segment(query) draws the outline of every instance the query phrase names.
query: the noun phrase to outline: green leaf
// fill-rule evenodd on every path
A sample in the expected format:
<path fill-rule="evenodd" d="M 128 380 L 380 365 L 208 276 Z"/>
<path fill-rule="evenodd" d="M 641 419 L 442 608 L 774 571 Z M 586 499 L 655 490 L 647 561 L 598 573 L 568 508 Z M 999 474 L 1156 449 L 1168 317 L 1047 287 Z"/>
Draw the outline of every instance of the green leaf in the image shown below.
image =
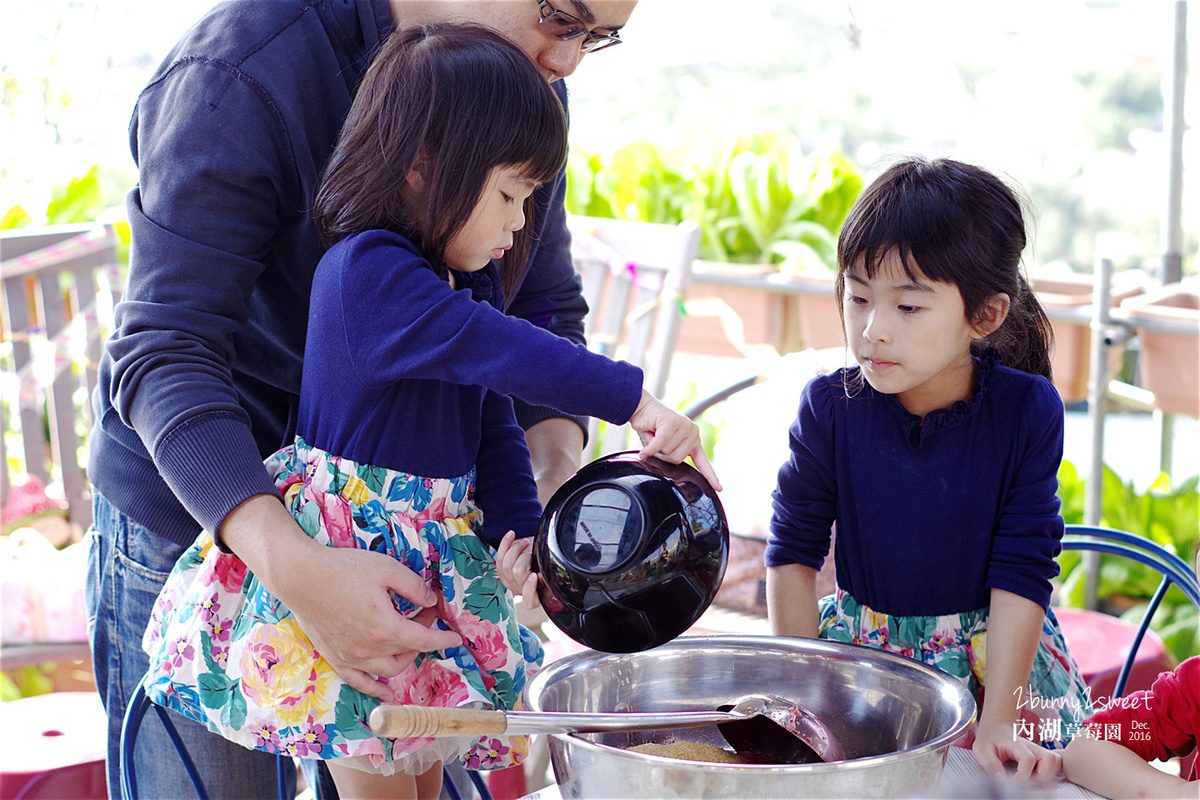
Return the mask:
<path fill-rule="evenodd" d="M 1200 653 L 1200 613 L 1189 603 L 1185 606 L 1181 606 L 1172 617 L 1171 621 L 1155 629 L 1165 646 L 1176 660 L 1180 662 Z"/>
<path fill-rule="evenodd" d="M 485 577 L 485 566 L 490 564 L 494 561 L 490 548 L 476 536 L 454 536 L 449 542 L 455 567 L 459 574 L 470 582 Z"/>
<path fill-rule="evenodd" d="M 0 674 L 0 702 L 6 702 L 10 700 L 18 699 L 23 696 L 22 692 L 18 684 L 11 678 L 6 671 Z"/>
<path fill-rule="evenodd" d="M 492 673 L 492 677 L 497 681 L 491 692 L 500 697 L 516 697 L 517 693 L 515 692 L 513 679 L 511 675 L 502 671 L 497 671 Z"/>
<path fill-rule="evenodd" d="M 247 712 L 247 706 L 245 698 L 240 692 L 232 691 L 229 703 L 222 708 L 222 712 L 221 719 L 223 724 L 235 730 L 240 730 L 245 724 Z"/>
<path fill-rule="evenodd" d="M 24 208 L 19 204 L 8 209 L 0 219 L 0 229 L 4 230 L 25 227 L 33 224 L 33 220 Z"/>
<path fill-rule="evenodd" d="M 52 198 L 47 209 L 47 222 L 52 225 L 76 223 L 94 220 L 104 207 L 99 177 L 99 165 L 93 165 L 85 175 L 73 179 L 64 187 L 57 187 L 52 193 Z"/>
<path fill-rule="evenodd" d="M 388 474 L 386 469 L 365 464 L 359 464 L 357 468 L 358 477 L 365 483 L 369 490 L 378 495 L 383 493 L 384 482 Z"/>
<path fill-rule="evenodd" d="M 495 623 L 500 623 L 504 609 L 499 598 L 506 592 L 495 578 L 481 577 L 470 582 L 465 592 L 463 603 L 464 608 L 482 619 Z"/>
<path fill-rule="evenodd" d="M 211 634 L 207 632 L 201 632 L 201 638 L 200 649 L 204 659 L 206 666 L 210 673 L 225 674 L 225 672 L 214 658 L 212 651 Z"/>
<path fill-rule="evenodd" d="M 335 721 L 338 728 L 347 738 L 358 738 L 357 734 L 373 735 L 367 724 L 371 711 L 381 703 L 378 699 L 361 693 L 353 689 L 349 685 L 343 684 L 340 689 L 338 699 L 335 705 Z"/>
<path fill-rule="evenodd" d="M 223 673 L 216 673 L 209 672 L 198 675 L 197 684 L 206 707 L 218 707 L 223 702 L 220 697 L 228 692 L 235 683 Z M 209 702 L 208 696 L 217 698 L 215 702 Z"/>

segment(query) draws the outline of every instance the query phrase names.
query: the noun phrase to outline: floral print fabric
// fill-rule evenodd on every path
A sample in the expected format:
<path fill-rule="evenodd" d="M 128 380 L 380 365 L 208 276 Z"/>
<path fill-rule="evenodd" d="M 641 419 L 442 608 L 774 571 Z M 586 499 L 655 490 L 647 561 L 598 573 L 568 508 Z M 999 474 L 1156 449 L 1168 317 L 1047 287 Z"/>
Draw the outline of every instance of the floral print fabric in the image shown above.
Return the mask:
<path fill-rule="evenodd" d="M 911 658 L 937 668 L 965 681 L 981 709 L 985 693 L 988 608 L 943 616 L 896 616 L 879 612 L 857 602 L 853 596 L 839 588 L 835 594 L 820 599 L 819 638 L 874 647 Z M 1085 718 L 1091 714 L 1090 693 L 1069 651 L 1052 609 L 1047 611 L 1028 686 L 1019 700 L 1023 719 L 1015 726 L 1014 734 L 1038 742 L 1048 749 L 1061 749 L 1078 733 Z"/>
<path fill-rule="evenodd" d="M 220 552 L 206 531 L 180 558 L 157 601 L 143 644 L 152 659 L 146 687 L 151 699 L 244 746 L 304 758 L 339 759 L 339 763 L 389 774 L 398 770 L 420 774 L 440 761 L 459 759 L 471 770 L 502 768 L 521 763 L 528 752 L 528 737 L 389 739 L 376 736 L 366 724 L 370 713 L 381 701 L 344 684 L 308 639 L 289 610 L 266 590 L 235 555 Z M 361 548 L 390 555 L 417 572 L 438 595 L 439 626 L 459 632 L 465 644 L 444 651 L 424 653 L 404 672 L 386 681 L 393 695 L 383 702 L 427 706 L 511 709 L 544 657 L 537 637 L 517 623 L 511 596 L 500 583 L 491 549 L 476 535 L 481 513 L 473 502 L 474 473 L 454 479 L 432 479 L 355 463 L 312 448 L 299 440 L 266 460 L 292 516 L 311 537 L 328 546 Z M 396 610 L 409 617 L 421 609 L 393 594 Z"/>

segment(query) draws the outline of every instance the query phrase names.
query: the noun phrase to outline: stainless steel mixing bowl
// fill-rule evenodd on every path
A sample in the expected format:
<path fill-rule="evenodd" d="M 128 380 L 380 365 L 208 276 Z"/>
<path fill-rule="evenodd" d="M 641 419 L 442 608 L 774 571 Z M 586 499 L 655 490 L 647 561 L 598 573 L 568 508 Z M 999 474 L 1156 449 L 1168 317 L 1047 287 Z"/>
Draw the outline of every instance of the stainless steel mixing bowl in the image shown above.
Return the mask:
<path fill-rule="evenodd" d="M 657 711 L 710 710 L 738 695 L 757 693 L 777 695 L 816 713 L 839 739 L 848 759 L 838 762 L 784 766 L 701 763 L 659 757 L 623 749 L 642 743 L 687 740 L 728 747 L 715 727 L 668 731 L 557 735 L 549 737 L 550 761 L 563 798 L 766 798 L 903 797 L 929 796 L 940 778 L 949 746 L 966 732 L 975 717 L 976 703 L 967 688 L 953 677 L 923 664 L 871 648 L 816 640 L 767 636 L 684 636 L 651 650 L 631 654 L 579 653 L 548 664 L 528 685 L 524 694 L 529 709 L 537 711 Z"/>

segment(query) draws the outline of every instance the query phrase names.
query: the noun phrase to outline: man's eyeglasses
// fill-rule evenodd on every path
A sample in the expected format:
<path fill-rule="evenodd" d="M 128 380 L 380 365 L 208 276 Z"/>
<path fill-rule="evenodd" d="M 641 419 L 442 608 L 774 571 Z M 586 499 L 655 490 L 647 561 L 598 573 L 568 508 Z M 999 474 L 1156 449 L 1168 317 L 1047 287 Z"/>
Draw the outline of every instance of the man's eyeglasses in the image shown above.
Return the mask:
<path fill-rule="evenodd" d="M 584 22 L 576 17 L 556 9 L 545 0 L 538 0 L 540 16 L 539 24 L 543 32 L 552 37 L 561 40 L 569 40 L 584 37 L 579 50 L 585 53 L 596 51 L 622 43 L 617 31 L 609 35 L 597 34 L 591 31 Z"/>

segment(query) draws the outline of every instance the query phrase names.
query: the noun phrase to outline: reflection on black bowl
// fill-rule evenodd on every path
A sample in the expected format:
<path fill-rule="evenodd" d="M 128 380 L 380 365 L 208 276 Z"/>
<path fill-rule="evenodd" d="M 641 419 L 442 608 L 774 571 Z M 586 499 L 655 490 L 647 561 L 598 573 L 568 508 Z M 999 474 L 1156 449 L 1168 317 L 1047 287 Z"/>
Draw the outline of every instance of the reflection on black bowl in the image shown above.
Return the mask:
<path fill-rule="evenodd" d="M 626 653 L 640 651 L 661 645 L 688 629 L 710 605 L 726 568 L 729 547 L 727 522 L 718 497 L 703 476 L 688 464 L 676 465 L 657 459 L 641 460 L 636 453 L 621 453 L 601 458 L 582 468 L 554 494 L 543 513 L 535 544 L 535 559 L 541 578 L 538 594 L 550 620 L 572 639 L 599 651 Z"/>

